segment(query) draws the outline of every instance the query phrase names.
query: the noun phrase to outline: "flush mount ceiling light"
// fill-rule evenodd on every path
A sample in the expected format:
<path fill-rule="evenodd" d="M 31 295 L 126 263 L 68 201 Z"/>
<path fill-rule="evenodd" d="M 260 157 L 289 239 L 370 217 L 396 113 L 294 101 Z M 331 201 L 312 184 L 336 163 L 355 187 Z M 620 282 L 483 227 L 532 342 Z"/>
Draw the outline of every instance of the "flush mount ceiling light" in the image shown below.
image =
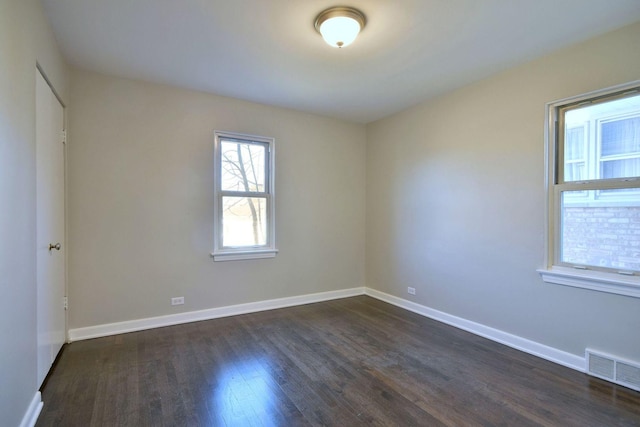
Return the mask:
<path fill-rule="evenodd" d="M 315 28 L 322 36 L 327 43 L 331 46 L 339 48 L 347 46 L 353 42 L 361 30 L 364 28 L 366 21 L 364 14 L 356 9 L 348 7 L 332 7 L 320 13 L 315 20 Z"/>

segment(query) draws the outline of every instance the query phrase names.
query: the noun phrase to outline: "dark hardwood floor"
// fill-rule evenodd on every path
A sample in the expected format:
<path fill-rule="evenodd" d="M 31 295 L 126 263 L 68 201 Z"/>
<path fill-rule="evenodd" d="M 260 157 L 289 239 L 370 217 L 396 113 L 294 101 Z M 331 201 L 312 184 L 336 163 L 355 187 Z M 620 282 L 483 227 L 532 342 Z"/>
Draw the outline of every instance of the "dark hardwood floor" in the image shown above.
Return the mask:
<path fill-rule="evenodd" d="M 302 425 L 495 426 L 640 426 L 640 393 L 602 381 L 364 296 L 77 342 L 66 346 L 43 391 L 44 407 L 36 426 L 276 426 Z"/>

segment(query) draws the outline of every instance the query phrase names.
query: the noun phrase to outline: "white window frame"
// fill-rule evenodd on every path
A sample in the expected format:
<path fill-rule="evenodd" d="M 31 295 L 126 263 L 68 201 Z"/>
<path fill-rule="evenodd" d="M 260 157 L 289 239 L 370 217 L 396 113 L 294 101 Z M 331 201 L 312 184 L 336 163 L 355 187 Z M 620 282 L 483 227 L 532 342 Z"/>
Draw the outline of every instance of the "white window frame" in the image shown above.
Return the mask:
<path fill-rule="evenodd" d="M 225 261 L 272 258 L 277 254 L 275 234 L 275 138 L 222 131 L 214 131 L 214 239 L 214 248 L 211 254 L 215 261 Z M 266 177 L 265 188 L 263 192 L 238 192 L 222 190 L 221 174 L 222 164 L 221 142 L 226 139 L 253 144 L 266 145 L 265 172 Z M 254 197 L 265 198 L 267 206 L 267 237 L 265 245 L 230 247 L 223 246 L 223 229 L 222 198 L 225 196 Z"/>
<path fill-rule="evenodd" d="M 559 262 L 560 246 L 560 212 L 562 191 L 600 190 L 610 188 L 637 188 L 639 178 L 601 179 L 578 182 L 564 182 L 564 178 L 558 179 L 559 174 L 564 172 L 560 166 L 563 162 L 562 153 L 558 146 L 564 142 L 558 134 L 564 130 L 560 113 L 568 107 L 586 103 L 605 97 L 621 96 L 640 91 L 640 81 L 635 81 L 630 83 L 552 102 L 546 104 L 545 129 L 545 185 L 547 196 L 545 247 L 545 267 L 537 270 L 545 282 L 640 298 L 640 274 L 632 271 L 618 271 L 582 265 L 573 265 Z M 600 167 L 600 158 L 596 165 Z M 587 156 L 594 154 L 588 152 Z"/>

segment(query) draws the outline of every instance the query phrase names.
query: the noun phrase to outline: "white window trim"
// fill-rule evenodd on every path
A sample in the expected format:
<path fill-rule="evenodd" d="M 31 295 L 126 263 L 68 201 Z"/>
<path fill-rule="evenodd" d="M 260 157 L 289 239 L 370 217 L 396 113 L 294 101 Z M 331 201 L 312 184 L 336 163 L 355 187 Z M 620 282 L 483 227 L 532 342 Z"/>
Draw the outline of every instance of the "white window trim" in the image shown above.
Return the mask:
<path fill-rule="evenodd" d="M 545 227 L 545 267 L 537 270 L 544 282 L 640 298 L 640 276 L 626 271 L 613 272 L 596 270 L 583 266 L 555 265 L 555 255 L 559 250 L 556 238 L 557 215 L 556 207 L 559 203 L 559 193 L 555 185 L 555 179 L 557 155 L 556 148 L 556 138 L 558 118 L 557 113 L 559 107 L 613 94 L 627 90 L 631 90 L 640 86 L 640 80 L 616 86 L 582 95 L 554 101 L 546 104 L 545 117 L 545 186 L 546 194 Z"/>
<path fill-rule="evenodd" d="M 625 276 L 612 273 L 586 269 L 582 269 L 560 266 L 551 266 L 545 269 L 537 269 L 544 282 L 610 293 L 640 298 L 640 281 L 637 276 Z"/>
<path fill-rule="evenodd" d="M 214 131 L 214 240 L 214 248 L 211 255 L 215 261 L 230 261 L 256 259 L 273 258 L 279 252 L 276 248 L 275 227 L 275 138 L 221 131 Z M 226 138 L 251 142 L 257 142 L 267 144 L 268 148 L 267 173 L 267 186 L 265 193 L 267 193 L 267 212 L 268 216 L 267 229 L 267 244 L 253 247 L 246 246 L 230 248 L 222 246 L 222 199 L 223 193 L 221 189 L 221 145 L 220 140 Z"/>

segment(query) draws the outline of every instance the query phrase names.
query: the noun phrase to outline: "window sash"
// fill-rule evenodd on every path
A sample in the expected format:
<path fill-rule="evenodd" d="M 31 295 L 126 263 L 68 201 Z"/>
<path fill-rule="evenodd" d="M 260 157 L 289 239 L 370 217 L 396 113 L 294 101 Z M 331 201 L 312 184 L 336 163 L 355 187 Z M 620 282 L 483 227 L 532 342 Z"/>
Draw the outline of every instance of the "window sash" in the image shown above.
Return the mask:
<path fill-rule="evenodd" d="M 602 142 L 602 125 L 609 123 L 638 117 L 638 113 L 609 113 L 588 123 L 577 124 L 567 129 L 565 125 L 565 118 L 568 112 L 587 106 L 606 103 L 638 94 L 637 88 L 631 91 L 624 91 L 612 94 L 604 95 L 587 100 L 579 100 L 572 103 L 556 106 L 551 114 L 555 122 L 553 135 L 550 135 L 550 140 L 555 142 L 555 150 L 557 161 L 555 165 L 553 184 L 555 192 L 576 191 L 583 191 L 583 193 L 569 196 L 574 203 L 616 203 L 633 202 L 636 197 L 640 196 L 640 183 L 638 179 L 640 175 L 632 177 L 616 178 L 603 178 L 603 173 L 604 164 L 611 161 L 633 159 L 640 157 L 640 153 L 634 152 L 603 156 L 601 152 Z M 567 132 L 581 128 L 585 129 L 583 132 L 584 138 L 581 158 L 567 159 L 565 155 Z M 566 181 L 567 168 L 584 163 L 584 172 L 587 178 L 580 180 Z M 639 190 L 621 195 L 607 195 L 600 191 L 588 192 L 592 190 L 623 189 L 624 188 L 635 188 Z M 557 240 L 557 235 L 553 237 Z"/>
<path fill-rule="evenodd" d="M 594 180 L 585 182 L 558 184 L 553 187 L 553 232 L 552 236 L 553 246 L 551 257 L 551 265 L 592 270 L 626 275 L 630 273 L 637 276 L 640 270 L 626 270 L 617 268 L 563 261 L 563 235 L 564 231 L 563 220 L 563 204 L 562 195 L 566 192 L 582 192 L 580 196 L 568 196 L 572 207 L 598 207 L 604 204 L 608 207 L 625 207 L 634 208 L 640 206 L 640 178 L 626 178 L 628 179 Z M 639 190 L 623 195 L 614 195 L 615 204 L 606 199 L 611 196 L 600 193 L 604 190 L 623 190 L 632 189 Z M 595 194 L 595 198 L 589 194 Z"/>
<path fill-rule="evenodd" d="M 217 190 L 221 192 L 252 194 L 260 194 L 262 195 L 270 193 L 270 188 L 271 172 L 270 167 L 271 163 L 270 160 L 271 152 L 269 143 L 266 143 L 258 141 L 243 140 L 236 138 L 231 138 L 225 137 L 220 139 L 220 145 L 225 142 L 229 142 L 233 143 L 258 146 L 264 149 L 265 155 L 263 169 L 264 167 L 264 191 L 252 191 L 238 190 L 234 191 L 222 189 L 222 154 L 220 146 L 217 148 L 219 159 L 216 160 L 218 167 L 217 173 L 218 177 L 217 182 Z"/>
<path fill-rule="evenodd" d="M 217 235 L 218 245 L 217 245 L 220 250 L 229 250 L 240 251 L 250 249 L 261 249 L 271 248 L 273 245 L 273 233 L 270 229 L 270 221 L 269 214 L 271 210 L 272 199 L 270 194 L 257 194 L 249 195 L 246 193 L 231 192 L 231 194 L 226 194 L 222 192 L 217 196 L 218 202 L 217 206 L 219 210 L 218 214 L 220 219 L 220 223 Z M 224 205 L 223 201 L 224 197 L 258 198 L 264 199 L 266 203 L 266 238 L 264 244 L 246 245 L 224 245 L 224 223 L 222 222 L 224 217 L 223 209 Z"/>
<path fill-rule="evenodd" d="M 574 130 L 584 126 L 584 138 L 583 159 L 565 159 L 566 115 L 572 111 L 589 106 L 594 106 L 611 102 L 640 94 L 640 86 L 618 92 L 591 97 L 586 96 L 573 102 L 564 104 L 556 103 L 550 116 L 554 123 L 550 124 L 553 130 L 549 142 L 553 142 L 557 161 L 555 165 L 554 184 L 560 184 L 565 182 L 565 162 L 572 162 L 576 160 L 585 160 L 588 166 L 595 167 L 588 176 L 598 179 L 602 176 L 601 165 L 603 161 L 640 157 L 640 152 L 634 150 L 627 153 L 611 155 L 602 155 L 602 126 L 614 122 L 640 117 L 637 112 L 627 113 L 620 112 L 604 114 L 592 123 L 590 127 L 585 123 L 581 125 L 576 124 L 566 130 Z M 590 143 L 592 138 L 596 138 L 594 144 Z M 589 162 L 589 159 L 596 159 L 596 162 Z"/>
<path fill-rule="evenodd" d="M 566 191 L 577 191 L 561 189 L 557 187 L 553 190 L 556 208 L 554 223 L 557 229 L 554 235 L 554 259 L 553 266 L 560 266 L 580 269 L 622 274 L 626 276 L 634 276 L 639 280 L 640 268 L 637 261 L 633 259 L 635 249 L 622 246 L 614 256 L 606 255 L 610 251 L 611 239 L 615 242 L 626 236 L 629 230 L 613 228 L 601 228 L 602 221 L 619 220 L 614 216 L 622 210 L 637 211 L 640 207 L 636 196 L 634 203 L 620 201 L 615 204 L 607 203 L 605 208 L 597 204 L 588 203 L 583 205 L 574 203 L 572 199 L 568 205 L 563 203 L 563 194 L 567 198 Z M 593 225 L 584 223 L 584 213 L 595 207 L 598 215 L 589 218 L 594 221 Z M 606 237 L 594 237 L 594 235 L 605 233 Z M 578 228 L 578 234 L 570 232 Z M 570 250 L 566 255 L 563 250 Z M 587 190 L 595 193 L 598 190 Z M 564 233 L 568 230 L 568 234 Z"/>

